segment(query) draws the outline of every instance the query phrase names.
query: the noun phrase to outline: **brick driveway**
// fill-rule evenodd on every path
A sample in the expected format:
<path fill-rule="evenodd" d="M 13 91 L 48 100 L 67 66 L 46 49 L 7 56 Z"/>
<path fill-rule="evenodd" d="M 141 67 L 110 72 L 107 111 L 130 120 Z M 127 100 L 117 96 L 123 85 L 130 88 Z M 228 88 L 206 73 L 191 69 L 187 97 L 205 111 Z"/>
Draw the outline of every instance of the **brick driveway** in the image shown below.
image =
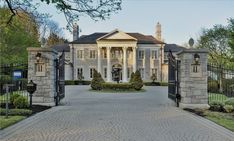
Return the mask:
<path fill-rule="evenodd" d="M 64 105 L 56 107 L 31 117 L 4 130 L 0 131 L 2 140 L 15 141 L 230 141 L 234 141 L 234 133 L 219 126 L 209 121 L 181 110 L 173 106 L 172 102 L 167 99 L 167 87 L 145 87 L 146 92 L 142 93 L 109 94 L 97 93 L 88 91 L 89 87 L 85 86 L 70 86 L 66 88 L 66 99 L 63 101 Z"/>

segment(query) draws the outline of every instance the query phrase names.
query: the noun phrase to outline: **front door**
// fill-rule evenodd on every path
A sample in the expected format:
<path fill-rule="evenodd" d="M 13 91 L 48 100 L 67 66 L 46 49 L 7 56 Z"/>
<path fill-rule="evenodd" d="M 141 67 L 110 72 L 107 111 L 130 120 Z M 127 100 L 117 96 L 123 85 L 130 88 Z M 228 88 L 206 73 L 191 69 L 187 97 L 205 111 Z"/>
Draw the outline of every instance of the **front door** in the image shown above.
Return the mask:
<path fill-rule="evenodd" d="M 117 82 L 122 81 L 122 66 L 120 64 L 116 64 L 112 66 L 112 80 Z"/>

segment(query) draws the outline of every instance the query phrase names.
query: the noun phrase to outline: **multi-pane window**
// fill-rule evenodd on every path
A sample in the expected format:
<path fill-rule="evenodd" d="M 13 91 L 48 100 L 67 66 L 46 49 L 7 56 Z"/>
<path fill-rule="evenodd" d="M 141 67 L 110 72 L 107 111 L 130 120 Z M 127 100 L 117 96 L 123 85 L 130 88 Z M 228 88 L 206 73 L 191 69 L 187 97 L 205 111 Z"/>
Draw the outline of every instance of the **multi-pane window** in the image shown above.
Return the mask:
<path fill-rule="evenodd" d="M 104 68 L 104 78 L 107 78 L 107 68 Z"/>
<path fill-rule="evenodd" d="M 154 75 L 157 77 L 157 68 L 152 68 L 151 71 L 151 76 Z"/>
<path fill-rule="evenodd" d="M 84 50 L 77 50 L 77 58 L 79 59 L 83 59 L 84 57 Z"/>
<path fill-rule="evenodd" d="M 151 53 L 151 58 L 153 59 L 157 59 L 158 58 L 158 54 L 157 50 L 152 50 Z"/>
<path fill-rule="evenodd" d="M 139 68 L 140 74 L 141 74 L 141 78 L 144 78 L 144 68 Z"/>
<path fill-rule="evenodd" d="M 90 57 L 91 59 L 95 59 L 95 50 L 90 50 Z"/>
<path fill-rule="evenodd" d="M 145 54 L 144 50 L 141 50 L 137 53 L 139 53 L 138 57 L 139 55 L 139 59 L 144 59 L 145 55 Z"/>
<path fill-rule="evenodd" d="M 82 79 L 83 75 L 83 68 L 77 68 L 77 77 L 78 79 Z"/>
<path fill-rule="evenodd" d="M 93 78 L 94 70 L 96 68 L 90 68 L 90 78 Z"/>

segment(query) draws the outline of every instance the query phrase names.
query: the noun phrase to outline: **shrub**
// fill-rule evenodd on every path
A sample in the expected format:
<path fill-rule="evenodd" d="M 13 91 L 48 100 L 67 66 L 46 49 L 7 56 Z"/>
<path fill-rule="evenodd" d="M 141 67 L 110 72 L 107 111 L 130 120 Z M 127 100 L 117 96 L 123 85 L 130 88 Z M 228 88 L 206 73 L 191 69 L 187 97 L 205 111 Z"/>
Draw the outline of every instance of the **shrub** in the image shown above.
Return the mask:
<path fill-rule="evenodd" d="M 230 113 L 232 112 L 234 108 L 233 107 L 232 105 L 225 105 L 223 108 L 225 112 Z"/>
<path fill-rule="evenodd" d="M 102 89 L 111 90 L 118 90 L 122 91 L 134 89 L 132 84 L 130 83 L 116 83 L 118 84 L 114 83 L 102 83 Z"/>
<path fill-rule="evenodd" d="M 10 116 L 17 116 L 15 115 L 24 116 L 28 116 L 32 114 L 32 111 L 27 109 L 9 109 L 8 114 Z M 6 109 L 4 109 L 0 108 L 0 115 L 5 115 L 6 113 Z"/>
<path fill-rule="evenodd" d="M 75 85 L 75 81 L 71 80 L 65 80 L 65 85 Z"/>
<path fill-rule="evenodd" d="M 143 82 L 139 71 L 137 70 L 134 75 L 132 84 L 136 91 L 137 90 L 141 90 L 141 89 L 143 86 Z"/>
<path fill-rule="evenodd" d="M 16 98 L 17 99 L 19 96 L 20 98 L 20 95 L 16 93 L 15 93 L 11 95 L 10 98 L 10 103 L 13 104 Z"/>
<path fill-rule="evenodd" d="M 157 77 L 155 73 L 153 75 L 152 73 L 151 79 L 154 83 L 156 79 L 157 81 Z"/>
<path fill-rule="evenodd" d="M 160 86 L 160 82 L 144 82 L 144 85 L 147 86 Z"/>
<path fill-rule="evenodd" d="M 134 78 L 134 74 L 135 76 L 134 72 L 132 72 L 130 78 L 129 82 L 132 83 Z"/>
<path fill-rule="evenodd" d="M 22 109 L 23 108 L 27 108 L 28 106 L 28 102 L 26 98 L 22 96 L 20 96 L 16 98 L 13 103 L 16 109 L 17 108 Z"/>
<path fill-rule="evenodd" d="M 218 81 L 214 80 L 209 80 L 208 83 L 208 91 L 211 92 L 215 93 L 219 92 L 219 86 Z"/>
<path fill-rule="evenodd" d="M 160 86 L 168 86 L 168 83 L 166 82 L 160 82 Z"/>
<path fill-rule="evenodd" d="M 229 98 L 231 99 L 227 99 L 225 102 L 225 105 L 232 105 L 234 108 L 234 98 Z"/>
<path fill-rule="evenodd" d="M 222 102 L 218 101 L 214 101 L 210 102 L 209 106 L 210 104 L 210 110 L 215 111 L 222 111 L 223 109 L 224 104 Z"/>
<path fill-rule="evenodd" d="M 100 74 L 99 76 L 99 74 L 94 68 L 93 78 L 91 82 L 91 88 L 94 90 L 101 90 L 102 88 L 102 79 Z"/>

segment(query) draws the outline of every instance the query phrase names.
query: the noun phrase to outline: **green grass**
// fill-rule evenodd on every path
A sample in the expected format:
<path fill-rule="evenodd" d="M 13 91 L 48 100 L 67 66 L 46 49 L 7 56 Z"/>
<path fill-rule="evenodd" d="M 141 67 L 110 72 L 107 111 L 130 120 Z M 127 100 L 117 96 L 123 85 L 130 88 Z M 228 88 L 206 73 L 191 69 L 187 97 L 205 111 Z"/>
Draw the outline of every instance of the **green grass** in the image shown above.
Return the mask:
<path fill-rule="evenodd" d="M 13 124 L 15 124 L 15 123 L 20 121 L 24 119 L 26 117 L 24 116 L 10 116 L 7 118 L 4 117 L 6 116 L 0 116 L 0 129 L 3 129 Z"/>
<path fill-rule="evenodd" d="M 215 101 L 219 101 L 223 102 L 228 99 L 225 95 L 217 93 L 208 93 L 208 96 L 209 102 Z"/>
<path fill-rule="evenodd" d="M 206 118 L 226 128 L 234 132 L 234 113 L 224 113 L 218 112 L 206 111 L 205 113 L 204 111 L 205 118 Z"/>

